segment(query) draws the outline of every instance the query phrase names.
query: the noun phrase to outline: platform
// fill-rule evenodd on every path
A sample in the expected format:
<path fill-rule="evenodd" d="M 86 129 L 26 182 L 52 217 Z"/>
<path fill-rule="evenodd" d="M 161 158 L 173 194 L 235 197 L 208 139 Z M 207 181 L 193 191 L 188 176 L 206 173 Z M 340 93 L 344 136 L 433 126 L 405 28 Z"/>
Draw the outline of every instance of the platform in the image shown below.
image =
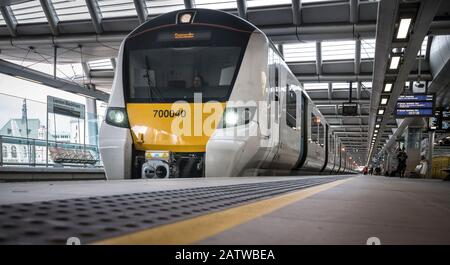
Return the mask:
<path fill-rule="evenodd" d="M 1 229 L 0 244 L 64 244 L 68 237 L 78 237 L 83 244 L 365 244 L 368 237 L 378 237 L 382 244 L 450 244 L 450 183 L 440 181 L 390 178 L 375 176 L 342 175 L 344 176 L 259 177 L 204 179 L 168 179 L 160 180 L 14 183 L 3 183 L 0 187 L 0 221 Z"/>
<path fill-rule="evenodd" d="M 67 180 L 102 180 L 106 179 L 103 168 L 68 168 L 46 167 L 0 167 L 0 181 L 44 181 Z"/>

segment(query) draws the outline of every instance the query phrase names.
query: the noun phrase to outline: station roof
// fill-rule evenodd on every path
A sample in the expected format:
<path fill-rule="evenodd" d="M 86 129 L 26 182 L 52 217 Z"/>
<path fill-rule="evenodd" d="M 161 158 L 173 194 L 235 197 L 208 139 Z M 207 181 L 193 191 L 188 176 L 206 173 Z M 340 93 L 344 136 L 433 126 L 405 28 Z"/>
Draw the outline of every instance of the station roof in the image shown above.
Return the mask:
<path fill-rule="evenodd" d="M 359 0 L 153 0 L 9 0 L 0 2 L 0 72 L 34 80 L 51 86 L 105 100 L 110 92 L 119 44 L 126 35 L 141 23 L 160 14 L 175 10 L 192 7 L 219 9 L 241 16 L 257 26 L 269 36 L 283 54 L 287 63 L 329 122 L 333 130 L 340 138 L 359 165 L 365 164 L 368 157 L 380 151 L 403 122 L 392 117 L 393 100 L 389 101 L 380 128 L 375 128 L 383 86 L 387 80 L 395 80 L 392 99 L 405 89 L 414 85 L 414 80 L 431 81 L 440 73 L 432 73 L 430 65 L 430 52 L 434 37 L 450 34 L 450 1 L 432 0 L 404 0 L 381 1 Z M 414 35 L 400 42 L 393 41 L 393 36 L 403 9 L 414 15 Z M 399 71 L 386 71 L 386 66 L 393 48 L 407 47 Z M 357 116 L 343 116 L 341 105 L 349 100 L 350 82 L 352 86 L 352 101 L 358 104 Z M 57 78 L 53 78 L 54 72 L 55 52 L 57 67 L 56 74 Z"/>

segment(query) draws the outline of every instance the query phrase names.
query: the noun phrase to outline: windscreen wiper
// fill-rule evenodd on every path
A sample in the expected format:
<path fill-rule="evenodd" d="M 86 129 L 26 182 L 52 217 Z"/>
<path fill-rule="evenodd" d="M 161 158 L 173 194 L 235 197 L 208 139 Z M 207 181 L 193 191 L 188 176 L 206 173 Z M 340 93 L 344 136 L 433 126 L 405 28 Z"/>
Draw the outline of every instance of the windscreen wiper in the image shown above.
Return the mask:
<path fill-rule="evenodd" d="M 154 99 L 152 97 L 152 88 L 154 88 L 156 93 L 153 93 L 160 101 L 162 99 L 160 91 L 157 88 L 155 84 L 152 84 L 152 82 L 150 78 L 150 66 L 148 56 L 145 56 L 146 72 L 147 81 L 148 87 L 148 93 L 149 101 Z"/>

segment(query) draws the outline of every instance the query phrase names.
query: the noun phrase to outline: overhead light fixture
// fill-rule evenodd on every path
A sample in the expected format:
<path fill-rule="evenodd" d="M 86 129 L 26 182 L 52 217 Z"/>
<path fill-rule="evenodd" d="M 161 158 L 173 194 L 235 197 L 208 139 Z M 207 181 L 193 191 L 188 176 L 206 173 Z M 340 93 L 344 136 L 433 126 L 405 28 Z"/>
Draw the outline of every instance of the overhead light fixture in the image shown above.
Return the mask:
<path fill-rule="evenodd" d="M 375 133 L 378 133 L 379 130 L 374 130 Z"/>
<path fill-rule="evenodd" d="M 412 20 L 412 18 L 401 18 L 400 21 L 398 30 L 396 38 L 399 39 L 403 39 L 407 38 L 411 24 Z"/>
<path fill-rule="evenodd" d="M 384 88 L 383 92 L 388 93 L 390 93 L 392 90 L 392 85 L 394 84 L 390 83 L 386 83 Z"/>
<path fill-rule="evenodd" d="M 379 109 L 378 111 L 378 115 L 383 115 L 384 113 L 384 109 Z"/>
<path fill-rule="evenodd" d="M 398 69 L 400 62 L 400 58 L 402 58 L 398 55 L 393 55 L 391 58 L 389 69 L 394 70 Z"/>
<path fill-rule="evenodd" d="M 376 124 L 375 127 L 376 128 L 380 128 L 380 124 Z"/>
<path fill-rule="evenodd" d="M 382 97 L 381 100 L 380 104 L 382 105 L 386 105 L 388 101 L 389 97 Z"/>

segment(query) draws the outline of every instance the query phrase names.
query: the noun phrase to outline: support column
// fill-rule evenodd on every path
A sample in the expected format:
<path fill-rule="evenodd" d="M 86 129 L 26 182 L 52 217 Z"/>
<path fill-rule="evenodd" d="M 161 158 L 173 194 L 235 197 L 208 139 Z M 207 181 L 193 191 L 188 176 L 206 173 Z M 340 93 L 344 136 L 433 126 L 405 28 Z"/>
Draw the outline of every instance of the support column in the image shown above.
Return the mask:
<path fill-rule="evenodd" d="M 408 126 L 406 134 L 405 141 L 406 152 L 408 157 L 406 163 L 406 167 L 405 176 L 410 176 L 410 172 L 414 172 L 416 167 L 420 162 L 421 161 L 421 157 L 420 153 L 421 153 L 420 147 L 421 143 L 421 136 L 422 128 L 420 127 L 412 127 Z"/>
<path fill-rule="evenodd" d="M 87 121 L 86 123 L 88 135 L 88 142 L 86 142 L 90 145 L 98 145 L 98 129 L 97 114 L 96 99 L 92 98 L 86 98 L 86 114 Z"/>
<path fill-rule="evenodd" d="M 432 178 L 432 161 L 434 149 L 435 131 L 429 131 L 428 134 L 428 142 L 427 157 L 428 165 L 427 172 L 427 176 L 428 178 Z"/>

